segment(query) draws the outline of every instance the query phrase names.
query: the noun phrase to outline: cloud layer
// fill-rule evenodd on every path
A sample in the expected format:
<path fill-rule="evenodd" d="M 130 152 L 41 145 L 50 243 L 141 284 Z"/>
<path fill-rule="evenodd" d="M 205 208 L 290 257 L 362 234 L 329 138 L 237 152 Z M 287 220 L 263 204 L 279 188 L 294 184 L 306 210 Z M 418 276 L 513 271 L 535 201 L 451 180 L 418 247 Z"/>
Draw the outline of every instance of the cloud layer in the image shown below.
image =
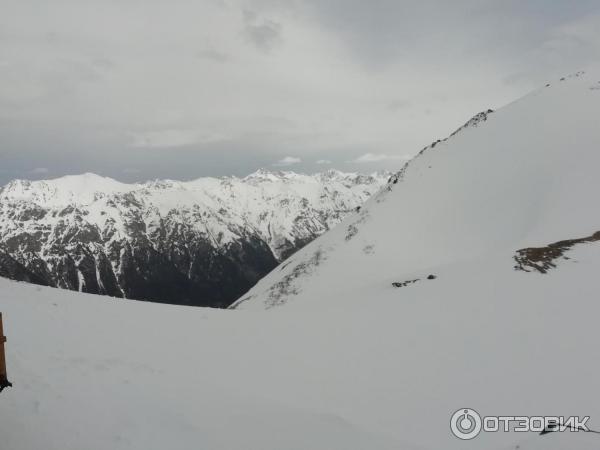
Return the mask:
<path fill-rule="evenodd" d="M 203 175 L 244 174 L 294 155 L 293 170 L 318 171 L 326 164 L 346 170 L 398 169 L 404 158 L 434 140 L 445 136 L 477 111 L 507 103 L 543 83 L 580 69 L 598 69 L 600 58 L 600 4 L 595 0 L 560 1 L 556 0 L 424 0 L 419 2 L 400 0 L 297 0 L 202 0 L 144 1 L 6 0 L 0 16 L 0 150 L 3 165 L 0 184 L 14 177 L 37 177 L 91 171 L 130 181 L 152 177 L 191 178 Z"/>

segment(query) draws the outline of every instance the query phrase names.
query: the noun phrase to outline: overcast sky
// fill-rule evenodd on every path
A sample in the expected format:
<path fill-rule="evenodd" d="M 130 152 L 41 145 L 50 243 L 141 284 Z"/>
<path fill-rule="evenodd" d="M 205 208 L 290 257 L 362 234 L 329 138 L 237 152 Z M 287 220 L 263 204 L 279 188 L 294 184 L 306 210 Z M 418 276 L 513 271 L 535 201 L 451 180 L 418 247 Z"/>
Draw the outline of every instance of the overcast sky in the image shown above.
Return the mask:
<path fill-rule="evenodd" d="M 244 175 L 262 167 L 310 172 L 334 168 L 357 171 L 398 168 L 423 146 L 448 134 L 479 110 L 501 106 L 548 81 L 582 69 L 594 70 L 600 62 L 600 2 L 596 0 L 296 0 L 0 0 L 0 185 L 14 178 L 47 178 L 90 171 L 127 181 L 161 178 L 188 179 L 206 175 Z"/>

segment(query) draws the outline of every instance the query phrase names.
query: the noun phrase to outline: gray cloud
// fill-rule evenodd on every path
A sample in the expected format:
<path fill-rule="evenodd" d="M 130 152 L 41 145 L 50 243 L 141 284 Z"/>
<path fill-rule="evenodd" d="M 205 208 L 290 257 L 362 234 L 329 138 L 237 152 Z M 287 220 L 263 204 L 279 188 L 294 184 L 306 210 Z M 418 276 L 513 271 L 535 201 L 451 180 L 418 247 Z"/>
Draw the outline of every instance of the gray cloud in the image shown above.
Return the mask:
<path fill-rule="evenodd" d="M 365 65 L 378 68 L 396 64 L 400 58 L 409 61 L 425 58 L 445 62 L 465 55 L 470 61 L 484 54 L 504 60 L 524 61 L 529 52 L 540 50 L 551 41 L 569 39 L 568 35 L 561 32 L 561 27 L 596 13 L 600 10 L 597 0 L 579 0 L 572 2 L 557 0 L 508 0 L 500 2 L 493 0 L 459 0 L 450 2 L 435 0 L 412 1 L 376 0 L 369 2 L 358 0 L 308 0 L 312 17 L 333 33 L 339 35 L 349 48 Z"/>
<path fill-rule="evenodd" d="M 123 168 L 122 171 L 125 174 L 133 174 L 135 175 L 140 173 L 141 172 L 140 169 L 136 168 L 132 168 L 126 167 L 128 168 Z"/>
<path fill-rule="evenodd" d="M 194 129 L 162 129 L 160 130 L 152 130 L 144 132 L 134 132 L 130 133 L 132 141 L 130 146 L 140 148 L 168 148 L 189 146 L 194 144 L 216 142 L 226 140 L 226 136 L 208 132 L 209 133 Z"/>
<path fill-rule="evenodd" d="M 396 111 L 401 110 L 407 108 L 411 106 L 411 102 L 407 100 L 396 99 L 391 101 L 387 104 L 387 108 L 391 111 Z"/>
<path fill-rule="evenodd" d="M 226 62 L 230 60 L 230 56 L 227 54 L 210 48 L 208 49 L 204 49 L 197 52 L 196 54 L 198 58 L 206 59 L 222 63 Z"/>
<path fill-rule="evenodd" d="M 243 14 L 244 20 L 244 34 L 248 41 L 262 51 L 269 51 L 282 42 L 282 28 L 281 24 L 272 20 L 260 19 L 254 11 L 244 10 Z"/>
<path fill-rule="evenodd" d="M 39 167 L 31 170 L 29 173 L 33 175 L 45 175 L 49 173 L 50 172 L 48 168 L 43 167 Z"/>

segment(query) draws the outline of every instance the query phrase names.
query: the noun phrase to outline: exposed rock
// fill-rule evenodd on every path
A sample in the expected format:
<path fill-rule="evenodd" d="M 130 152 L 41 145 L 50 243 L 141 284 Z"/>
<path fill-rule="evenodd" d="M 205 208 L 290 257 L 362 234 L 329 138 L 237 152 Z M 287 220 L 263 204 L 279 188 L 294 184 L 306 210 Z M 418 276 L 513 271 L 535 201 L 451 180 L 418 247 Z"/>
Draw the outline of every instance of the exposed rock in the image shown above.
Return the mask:
<path fill-rule="evenodd" d="M 514 258 L 517 263 L 514 270 L 519 270 L 527 272 L 534 270 L 544 274 L 551 269 L 556 268 L 556 263 L 559 258 L 570 259 L 563 254 L 575 245 L 585 243 L 595 242 L 600 240 L 600 230 L 592 235 L 587 237 L 560 241 L 549 244 L 544 247 L 534 247 L 518 250 Z"/>

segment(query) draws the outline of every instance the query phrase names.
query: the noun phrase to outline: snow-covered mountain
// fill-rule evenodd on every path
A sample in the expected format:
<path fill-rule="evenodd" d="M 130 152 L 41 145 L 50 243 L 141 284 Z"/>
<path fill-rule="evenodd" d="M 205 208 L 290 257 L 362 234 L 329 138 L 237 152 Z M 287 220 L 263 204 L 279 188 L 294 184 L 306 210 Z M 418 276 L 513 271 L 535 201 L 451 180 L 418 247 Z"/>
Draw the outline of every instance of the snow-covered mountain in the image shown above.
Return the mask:
<path fill-rule="evenodd" d="M 461 408 L 473 408 L 483 415 L 567 415 L 590 416 L 589 428 L 600 430 L 600 406 L 595 395 L 600 357 L 600 312 L 598 274 L 600 270 L 600 210 L 597 203 L 600 190 L 600 77 L 579 73 L 550 84 L 490 114 L 480 115 L 451 137 L 425 149 L 389 182 L 389 186 L 332 230 L 309 244 L 264 278 L 232 307 L 242 310 L 270 309 L 288 314 L 313 312 L 328 315 L 335 309 L 342 318 L 358 310 L 371 311 L 353 331 L 366 341 L 357 355 L 357 373 L 369 373 L 374 400 L 361 405 L 374 413 L 372 425 L 379 424 L 397 437 L 430 448 L 466 448 L 465 443 L 451 436 L 448 425 L 451 413 Z M 508 444 L 519 440 L 519 433 L 482 433 L 468 448 L 519 448 Z M 589 448 L 592 444 L 562 436 L 564 448 Z M 536 443 L 534 435 L 533 447 L 555 448 L 550 440 Z M 381 360 L 367 356 L 367 348 Z M 334 323 L 332 334 L 342 333 Z"/>
<path fill-rule="evenodd" d="M 328 295 L 336 294 L 328 302 L 365 302 L 377 295 L 394 297 L 410 292 L 442 285 L 449 280 L 444 271 L 456 268 L 458 264 L 482 266 L 474 273 L 481 273 L 486 265 L 502 261 L 509 270 L 508 286 L 521 278 L 547 280 L 534 276 L 548 263 L 543 272 L 562 270 L 570 247 L 584 243 L 564 244 L 563 241 L 595 241 L 600 225 L 600 209 L 594 207 L 600 183 L 596 168 L 600 160 L 600 82 L 581 72 L 548 85 L 499 110 L 479 113 L 446 139 L 437 141 L 425 148 L 389 180 L 387 187 L 334 229 L 299 252 L 262 280 L 233 307 L 253 309 L 262 309 L 289 303 L 289 307 L 321 307 L 324 289 Z M 391 284 L 419 278 L 411 288 L 398 290 Z M 429 274 L 439 276 L 435 281 L 425 280 Z"/>
<path fill-rule="evenodd" d="M 202 178 L 187 182 L 160 180 L 139 184 L 126 184 L 90 173 L 41 181 L 14 180 L 0 190 L 0 274 L 11 278 L 91 293 L 192 305 L 227 306 L 290 254 L 336 224 L 385 184 L 390 173 L 363 175 L 332 170 L 314 175 L 260 170 L 246 177 Z"/>

